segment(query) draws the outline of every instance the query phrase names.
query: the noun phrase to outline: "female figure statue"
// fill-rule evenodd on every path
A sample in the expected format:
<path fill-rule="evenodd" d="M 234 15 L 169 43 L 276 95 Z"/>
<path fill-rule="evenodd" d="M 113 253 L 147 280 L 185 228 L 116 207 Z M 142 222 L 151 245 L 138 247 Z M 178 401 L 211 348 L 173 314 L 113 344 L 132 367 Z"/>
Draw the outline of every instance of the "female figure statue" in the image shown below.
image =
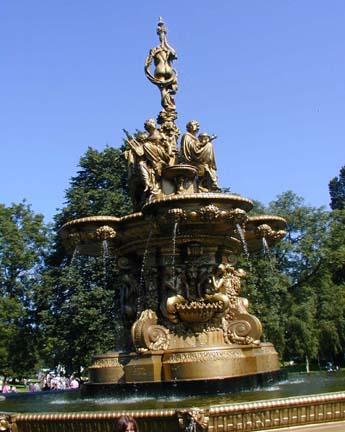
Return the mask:
<path fill-rule="evenodd" d="M 177 91 L 177 74 L 172 65 L 173 60 L 178 59 L 175 50 L 167 43 L 166 36 L 167 31 L 164 22 L 160 19 L 158 24 L 157 33 L 159 35 L 160 43 L 157 47 L 151 49 L 145 63 L 145 72 L 148 79 L 154 84 L 158 86 L 161 92 L 161 104 L 166 111 L 174 112 L 176 108 L 175 102 L 173 96 Z M 153 61 L 155 68 L 152 76 L 150 68 Z"/>

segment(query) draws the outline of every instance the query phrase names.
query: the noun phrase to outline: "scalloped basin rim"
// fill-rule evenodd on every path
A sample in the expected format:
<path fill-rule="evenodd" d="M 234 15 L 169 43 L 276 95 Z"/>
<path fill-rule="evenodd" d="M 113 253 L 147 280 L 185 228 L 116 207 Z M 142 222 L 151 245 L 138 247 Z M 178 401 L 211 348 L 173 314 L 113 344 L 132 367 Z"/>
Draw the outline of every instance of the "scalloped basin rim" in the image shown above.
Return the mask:
<path fill-rule="evenodd" d="M 279 216 L 271 215 L 256 215 L 254 216 L 249 216 L 248 218 L 248 222 L 257 222 L 273 220 L 274 221 L 280 221 L 286 223 L 287 223 L 285 219 Z"/>
<path fill-rule="evenodd" d="M 92 216 L 74 219 L 64 224 L 59 230 L 59 232 L 63 231 L 68 228 L 72 227 L 75 225 L 86 225 L 90 223 L 101 223 L 99 222 L 106 223 L 119 223 L 126 220 L 139 219 L 143 218 L 143 214 L 140 212 L 132 213 L 122 217 L 110 216 Z"/>
<path fill-rule="evenodd" d="M 250 226 L 255 227 L 267 223 L 265 224 L 271 225 L 271 224 L 277 228 L 283 230 L 287 228 L 287 221 L 283 218 L 279 216 L 271 215 L 258 215 L 254 216 L 249 216 L 245 226 L 250 229 Z"/>
<path fill-rule="evenodd" d="M 153 199 L 149 202 L 143 206 L 142 210 L 147 211 L 151 207 L 171 202 L 188 202 L 193 201 L 197 202 L 204 201 L 211 201 L 215 204 L 220 201 L 227 202 L 240 203 L 244 206 L 246 211 L 250 211 L 253 206 L 253 202 L 249 199 L 238 195 L 219 193 L 192 193 L 190 194 L 175 194 L 159 198 Z"/>

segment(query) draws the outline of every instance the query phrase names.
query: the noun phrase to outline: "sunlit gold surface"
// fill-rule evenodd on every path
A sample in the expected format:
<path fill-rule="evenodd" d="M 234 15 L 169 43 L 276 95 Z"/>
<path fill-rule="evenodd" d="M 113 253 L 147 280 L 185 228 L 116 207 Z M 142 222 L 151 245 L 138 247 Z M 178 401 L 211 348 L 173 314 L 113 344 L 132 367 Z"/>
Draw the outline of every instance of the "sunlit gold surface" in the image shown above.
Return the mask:
<path fill-rule="evenodd" d="M 167 28 L 161 18 L 156 29 L 160 44 L 151 49 L 145 63 L 145 76 L 160 90 L 162 110 L 156 120 L 151 118 L 143 122 L 144 130 L 133 134 L 126 132 L 127 147 L 123 155 L 127 161 L 129 188 L 135 213 L 123 217 L 99 216 L 78 219 L 65 224 L 59 232 L 69 253 L 85 255 L 115 257 L 119 271 L 123 273 L 123 286 L 120 293 L 120 307 L 126 326 L 131 325 L 130 348 L 125 356 L 115 353 L 95 357 L 89 371 L 90 385 L 120 383 L 174 381 L 227 378 L 277 371 L 279 367 L 277 354 L 273 346 L 261 342 L 262 328 L 260 320 L 248 312 L 249 301 L 241 296 L 241 281 L 247 273 L 237 266 L 238 256 L 244 251 L 249 252 L 272 245 L 284 236 L 286 224 L 284 219 L 274 216 L 250 216 L 252 201 L 239 195 L 222 193 L 219 187 L 213 141 L 216 137 L 205 132 L 199 133 L 199 123 L 195 120 L 189 121 L 179 143 L 180 131 L 175 122 L 177 115 L 174 97 L 177 91 L 177 74 L 172 64 L 177 58 L 176 52 L 167 41 Z"/>
<path fill-rule="evenodd" d="M 197 408 L 135 411 L 82 413 L 12 414 L 7 414 L 0 417 L 3 432 L 56 432 L 84 431 L 103 432 L 112 432 L 116 419 L 123 415 L 132 415 L 137 420 L 140 432 L 163 432 L 184 431 L 189 428 L 198 432 L 251 431 L 259 431 L 275 428 L 290 427 L 340 421 L 345 420 L 345 392 L 337 392 L 337 393 L 289 398 L 266 401 L 241 403 Z"/>
<path fill-rule="evenodd" d="M 268 347 L 260 342 L 262 330 L 260 320 L 248 312 L 248 301 L 240 296 L 241 280 L 247 273 L 236 267 L 236 259 L 242 248 L 242 242 L 246 240 L 249 251 L 260 247 L 263 237 L 272 245 L 284 234 L 285 220 L 274 216 L 248 216 L 253 202 L 241 196 L 218 193 L 176 193 L 152 199 L 143 206 L 142 211 L 122 218 L 106 217 L 90 217 L 72 221 L 61 228 L 60 233 L 68 249 L 78 248 L 80 254 L 101 255 L 106 241 L 108 254 L 117 256 L 119 270 L 126 273 L 126 288 L 123 309 L 131 312 L 133 321 L 131 338 L 133 345 L 133 353 L 128 355 L 126 364 L 118 362 L 117 354 L 95 359 L 89 370 L 90 382 L 96 384 L 151 381 L 204 379 L 243 376 L 279 370 L 277 354 L 272 346 Z M 185 168 L 170 171 L 170 176 L 183 173 Z M 131 299 L 137 299 L 136 304 L 130 303 Z"/>

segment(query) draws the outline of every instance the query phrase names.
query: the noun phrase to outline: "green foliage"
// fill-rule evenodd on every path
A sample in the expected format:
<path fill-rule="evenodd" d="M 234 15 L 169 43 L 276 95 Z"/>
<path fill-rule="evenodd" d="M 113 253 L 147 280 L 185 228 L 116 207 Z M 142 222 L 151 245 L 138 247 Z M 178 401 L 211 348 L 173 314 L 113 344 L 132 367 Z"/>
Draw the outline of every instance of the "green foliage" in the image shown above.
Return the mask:
<path fill-rule="evenodd" d="M 38 333 L 35 321 L 33 295 L 37 282 L 37 276 L 42 266 L 47 249 L 49 229 L 43 224 L 43 216 L 34 214 L 28 204 L 24 202 L 19 204 L 13 204 L 9 207 L 0 204 L 0 335 L 0 373 L 5 375 L 14 374 L 23 374 L 29 372 L 34 366 L 37 360 L 37 339 Z"/>
<path fill-rule="evenodd" d="M 99 353 L 118 348 L 122 341 L 119 340 L 119 277 L 111 259 L 78 256 L 78 249 L 70 262 L 61 245 L 59 237 L 56 237 L 54 250 L 47 261 L 48 265 L 42 275 L 40 290 L 36 291 L 37 312 L 44 336 L 42 343 L 44 349 L 45 363 L 52 366 L 61 363 L 71 372 L 78 371 L 89 364 L 92 354 Z M 76 218 L 94 215 L 102 215 L 119 216 L 130 213 L 132 209 L 126 189 L 127 169 L 121 150 L 107 147 L 103 152 L 89 148 L 80 161 L 81 168 L 76 176 L 72 178 L 70 186 L 66 193 L 66 205 L 55 217 L 57 231 L 66 222 Z"/>
<path fill-rule="evenodd" d="M 340 169 L 339 177 L 334 177 L 329 183 L 329 189 L 331 200 L 330 206 L 334 210 L 345 210 L 345 165 Z"/>
<path fill-rule="evenodd" d="M 272 250 L 268 256 L 262 252 L 251 256 L 251 268 L 243 287 L 243 295 L 248 298 L 252 312 L 259 318 L 263 325 L 263 340 L 268 341 L 273 343 L 278 351 L 281 358 L 284 352 L 285 344 L 284 332 L 286 324 L 286 305 L 287 291 L 289 284 L 289 279 L 282 273 L 277 270 L 276 259 Z"/>
<path fill-rule="evenodd" d="M 100 215 L 106 215 L 119 216 L 131 212 L 132 208 L 128 195 L 127 182 L 127 173 L 126 162 L 122 155 L 122 149 L 118 149 L 107 147 L 102 151 L 98 151 L 89 147 L 85 154 L 80 159 L 80 169 L 75 177 L 71 179 L 70 186 L 66 193 L 66 205 L 55 218 L 58 227 L 70 220 L 82 217 Z"/>
<path fill-rule="evenodd" d="M 0 206 L 0 373 L 23 375 L 39 364 L 52 367 L 62 362 L 69 371 L 78 371 L 89 364 L 92 354 L 125 348 L 127 341 L 121 339 L 120 308 L 119 304 L 121 280 L 111 258 L 78 256 L 77 250 L 72 260 L 66 256 L 58 235 L 51 239 L 49 228 L 44 225 L 42 216 L 34 214 L 29 206 L 25 202 L 8 207 Z M 268 251 L 251 256 L 251 269 L 243 287 L 243 296 L 249 299 L 251 311 L 263 322 L 263 339 L 274 343 L 282 359 L 300 361 L 330 360 L 339 364 L 343 359 L 343 347 L 345 343 L 345 225 L 344 192 L 345 166 L 338 177 L 329 182 L 333 212 L 305 205 L 304 199 L 289 191 L 280 195 L 266 207 L 256 200 L 251 214 L 272 214 L 284 217 L 288 223 L 286 238 Z M 120 149 L 109 148 L 99 151 L 89 148 L 80 161 L 80 168 L 66 192 L 65 206 L 55 217 L 55 234 L 67 220 L 94 215 L 120 216 L 131 212 L 132 208 L 127 191 L 127 168 Z"/>
<path fill-rule="evenodd" d="M 303 198 L 298 196 L 291 191 L 287 191 L 270 203 L 266 210 L 257 202 L 255 208 L 259 209 L 259 213 L 268 213 L 284 217 L 287 222 L 287 234 L 285 238 L 269 251 L 270 263 L 260 255 L 253 257 L 253 273 L 248 282 L 248 288 L 251 298 L 252 306 L 262 321 L 266 338 L 274 343 L 282 358 L 290 360 L 316 359 L 327 354 L 322 349 L 322 340 L 328 336 L 320 328 L 320 317 L 323 316 L 323 330 L 325 326 L 326 318 L 320 311 L 325 305 L 323 301 L 329 294 L 329 287 L 325 279 L 324 268 L 325 259 L 329 251 L 326 246 L 330 233 L 330 214 L 323 208 L 315 208 L 306 205 Z M 331 355 L 338 350 L 339 342 L 336 338 L 328 338 L 327 353 Z M 328 314 L 328 328 L 340 326 L 338 318 L 333 314 Z"/>

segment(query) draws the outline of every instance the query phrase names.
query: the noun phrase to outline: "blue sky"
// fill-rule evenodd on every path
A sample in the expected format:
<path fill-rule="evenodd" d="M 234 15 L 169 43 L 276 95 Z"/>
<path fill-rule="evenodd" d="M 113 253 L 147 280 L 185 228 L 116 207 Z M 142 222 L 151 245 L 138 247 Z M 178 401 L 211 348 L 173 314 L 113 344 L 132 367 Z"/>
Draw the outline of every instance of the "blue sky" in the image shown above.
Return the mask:
<path fill-rule="evenodd" d="M 122 141 L 124 128 L 130 131 L 140 129 L 147 118 L 156 117 L 161 108 L 159 90 L 144 77 L 144 62 L 150 48 L 158 44 L 156 29 L 159 15 L 163 17 L 168 28 L 168 40 L 179 55 L 175 64 L 179 77 L 179 91 L 175 98 L 179 115 L 177 123 L 183 133 L 188 119 L 198 119 L 202 131 L 218 134 L 218 139 L 214 141 L 220 185 L 244 196 L 267 203 L 284 191 L 291 189 L 313 206 L 329 205 L 328 183 L 345 163 L 345 2 L 341 0 L 177 0 L 173 2 L 97 0 L 0 0 L 0 144 L 1 148 L 0 203 L 8 205 L 26 198 L 35 212 L 44 214 L 48 222 L 62 205 L 70 178 L 76 174 L 79 160 L 89 146 L 101 150 L 107 145 L 118 147 Z"/>

